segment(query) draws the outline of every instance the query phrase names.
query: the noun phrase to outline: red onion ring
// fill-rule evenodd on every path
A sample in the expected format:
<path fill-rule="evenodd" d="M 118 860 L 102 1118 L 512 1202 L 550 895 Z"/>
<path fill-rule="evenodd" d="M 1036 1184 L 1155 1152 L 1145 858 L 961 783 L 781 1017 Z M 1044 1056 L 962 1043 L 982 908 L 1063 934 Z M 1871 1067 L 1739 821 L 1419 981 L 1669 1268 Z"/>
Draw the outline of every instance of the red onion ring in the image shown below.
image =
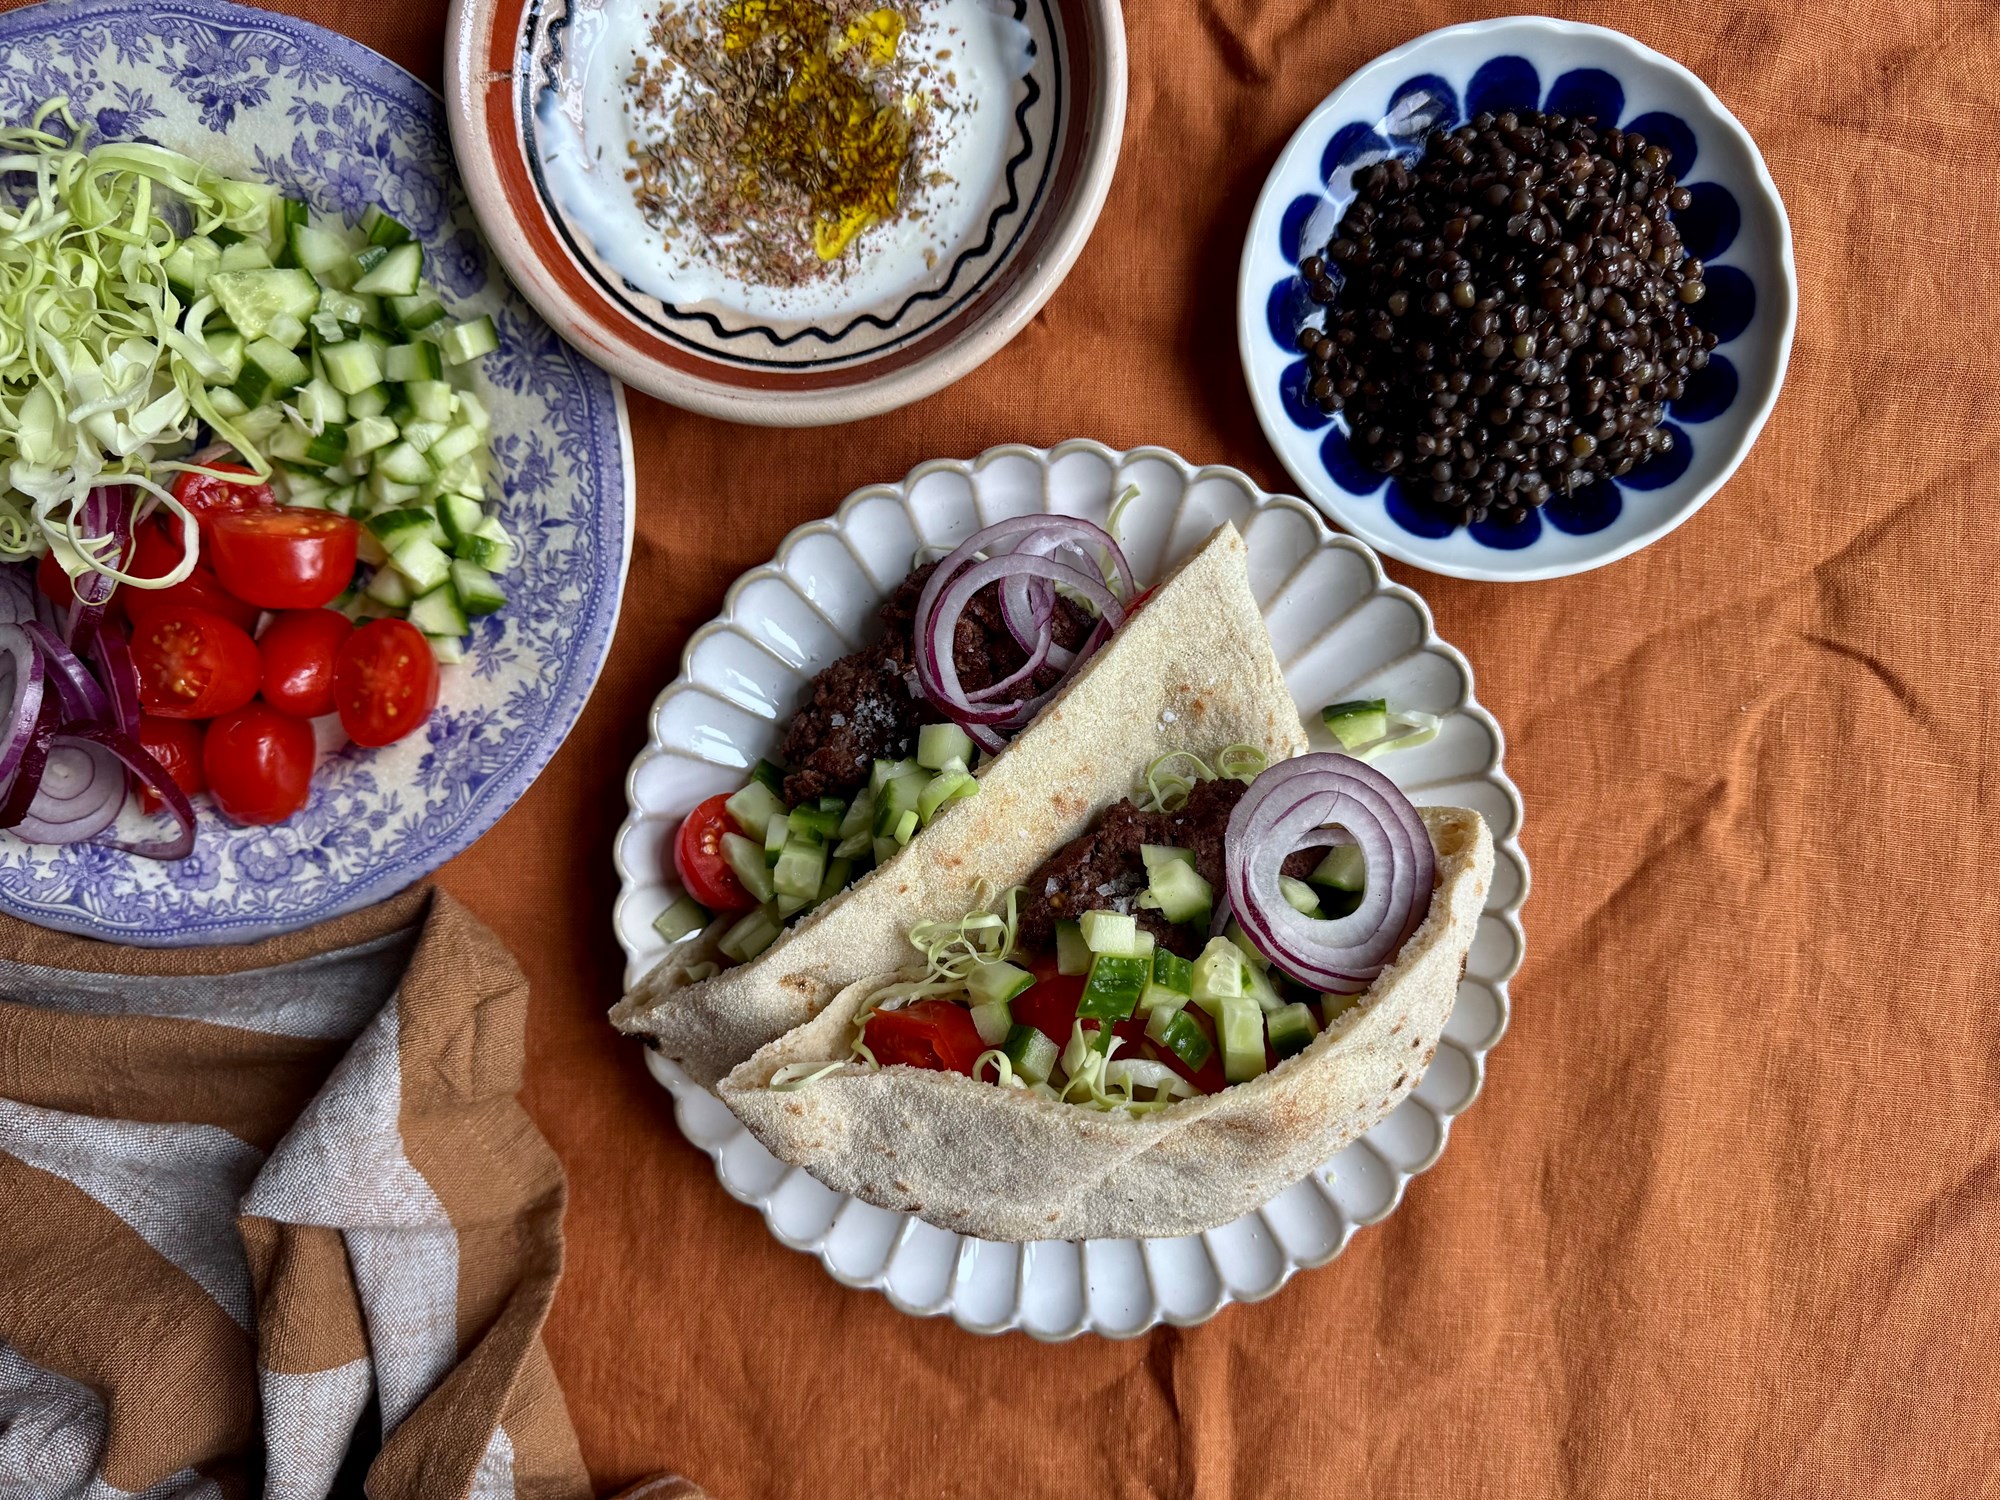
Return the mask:
<path fill-rule="evenodd" d="M 1276 764 L 1259 775 L 1232 813 L 1224 838 L 1228 902 L 1248 937 L 1273 964 L 1297 982 L 1326 992 L 1355 993 L 1366 988 L 1416 931 L 1428 913 L 1435 877 L 1435 855 L 1420 814 L 1396 786 L 1379 772 L 1348 756 L 1320 751 Z M 1295 910 L 1284 897 L 1279 883 L 1283 861 L 1294 851 L 1342 842 L 1342 830 L 1361 849 L 1365 870 L 1362 902 L 1352 914 L 1339 918 L 1309 917 Z"/>
<path fill-rule="evenodd" d="M 1137 593 L 1132 570 L 1114 540 L 1099 527 L 1076 517 L 1036 515 L 1010 518 L 980 530 L 940 561 L 918 598 L 915 620 L 919 685 L 931 703 L 989 751 L 1002 748 L 1006 730 L 1022 727 L 1056 690 L 1010 698 L 1049 665 L 1068 675 L 1124 620 L 1124 601 Z M 966 692 L 958 678 L 952 651 L 957 624 L 975 593 L 999 583 L 1001 620 L 1028 659 L 1004 678 L 976 691 Z M 1079 650 L 1063 649 L 1053 638 L 1058 584 L 1081 595 L 1098 609 L 1099 621 Z M 1108 584 L 1095 559 L 1100 554 L 1107 560 Z M 1063 551 L 1076 556 L 1074 565 L 1055 556 Z"/>
<path fill-rule="evenodd" d="M 117 758 L 132 775 L 152 789 L 178 824 L 178 831 L 172 839 L 132 841 L 104 840 L 103 845 L 152 859 L 175 860 L 185 858 L 194 851 L 195 815 L 189 798 L 158 760 L 130 734 L 101 725 L 69 725 L 55 739 L 89 744 Z"/>
<path fill-rule="evenodd" d="M 49 668 L 49 682 L 54 688 L 66 720 L 103 721 L 111 716 L 111 707 L 102 688 L 73 650 L 40 621 L 31 621 L 20 627 L 34 643 Z"/>
<path fill-rule="evenodd" d="M 944 567 L 928 582 L 918 609 L 917 663 L 920 686 L 938 709 L 966 729 L 1023 726 L 1055 690 L 1007 703 L 971 703 L 959 681 L 952 645 L 957 622 L 973 595 L 990 584 L 1023 574 L 1065 584 L 1088 598 L 1100 610 L 1100 622 L 1115 630 L 1126 617 L 1122 603 L 1102 579 L 1048 558 L 1017 553 L 988 559 L 963 568 L 932 596 Z"/>
<path fill-rule="evenodd" d="M 0 734 L 0 788 L 9 787 L 23 761 L 38 724 L 44 698 L 45 674 L 39 651 L 19 624 L 0 625 L 0 656 L 4 656 L 4 687 L 0 687 L 0 701 L 7 706 L 0 710 Z"/>
<path fill-rule="evenodd" d="M 50 741 L 59 722 L 55 695 L 44 692 L 35 724 L 29 733 L 4 803 L 0 805 L 0 828 L 15 828 L 26 816 L 37 795 L 50 748 Z"/>
<path fill-rule="evenodd" d="M 97 741 L 95 734 L 111 733 L 95 725 L 69 725 L 49 737 L 46 756 L 31 803 L 14 830 L 27 840 L 52 844 L 72 844 L 91 839 L 115 821 L 127 795 L 125 768 L 117 755 Z"/>
<path fill-rule="evenodd" d="M 79 518 L 80 530 L 91 536 L 109 536 L 112 542 L 111 553 L 121 568 L 129 561 L 132 550 L 132 509 L 129 486 L 116 485 L 94 488 L 85 499 Z M 117 586 L 117 581 L 93 569 L 70 581 L 74 600 L 68 609 L 61 637 L 80 652 L 98 634 L 105 610 Z"/>
<path fill-rule="evenodd" d="M 138 675 L 129 642 L 116 630 L 99 632 L 91 643 L 91 655 L 99 667 L 114 726 L 128 736 L 137 737 L 141 710 Z"/>

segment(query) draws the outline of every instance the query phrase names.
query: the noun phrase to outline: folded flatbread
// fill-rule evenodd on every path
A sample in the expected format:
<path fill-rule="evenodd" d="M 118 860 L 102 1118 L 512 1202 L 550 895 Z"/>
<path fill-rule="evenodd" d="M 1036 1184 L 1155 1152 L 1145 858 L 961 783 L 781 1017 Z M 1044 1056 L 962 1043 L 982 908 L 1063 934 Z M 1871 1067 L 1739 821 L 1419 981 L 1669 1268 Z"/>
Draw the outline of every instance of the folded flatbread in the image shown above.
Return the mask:
<path fill-rule="evenodd" d="M 1387 1115 L 1415 1085 L 1430 1062 L 1449 1014 L 1492 873 L 1492 836 L 1476 812 L 1439 807 L 1422 813 L 1438 857 L 1437 880 L 1428 917 L 1374 984 L 1302 1051 L 1255 1079 L 1139 1117 L 1112 1115 L 948 1072 L 893 1065 L 876 1071 L 852 1062 L 803 1086 L 780 1090 L 768 1086 L 781 1067 L 847 1060 L 856 1015 L 871 996 L 897 978 L 921 978 L 921 969 L 880 975 L 847 986 L 816 1018 L 762 1049 L 722 1081 L 719 1095 L 777 1157 L 804 1168 L 829 1187 L 960 1233 L 1001 1241 L 1185 1235 L 1217 1226 L 1261 1205 Z"/>
<path fill-rule="evenodd" d="M 699 1082 L 711 1087 L 745 1058 L 816 1015 L 853 980 L 899 968 L 910 957 L 905 933 L 918 921 L 956 918 L 977 904 L 979 885 L 1002 889 L 1023 880 L 1051 850 L 1073 838 L 1103 806 L 1130 792 L 1134 766 L 1177 748 L 1208 754 L 1231 742 L 1256 745 L 1276 761 L 1305 752 L 1305 737 L 1247 577 L 1247 548 L 1234 527 L 1226 523 L 1178 567 L 1026 730 L 979 772 L 979 794 L 950 805 L 899 854 L 802 919 L 756 959 L 694 983 L 687 980 L 691 965 L 716 959 L 715 930 L 681 945 L 610 1012 L 620 1030 L 644 1035 Z"/>

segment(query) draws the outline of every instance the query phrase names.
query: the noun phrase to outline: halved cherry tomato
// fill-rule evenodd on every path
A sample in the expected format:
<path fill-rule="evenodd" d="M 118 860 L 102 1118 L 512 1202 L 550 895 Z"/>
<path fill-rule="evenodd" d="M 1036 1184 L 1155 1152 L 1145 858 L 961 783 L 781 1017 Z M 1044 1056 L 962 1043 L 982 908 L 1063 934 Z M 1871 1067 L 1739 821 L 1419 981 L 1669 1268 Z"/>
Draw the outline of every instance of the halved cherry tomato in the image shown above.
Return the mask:
<path fill-rule="evenodd" d="M 427 719 L 437 700 L 440 672 L 426 636 L 403 619 L 377 619 L 355 630 L 337 652 L 334 674 L 334 695 L 342 726 L 355 743 L 370 747 L 390 744 L 415 730 Z"/>
<path fill-rule="evenodd" d="M 335 663 L 339 649 L 353 632 L 355 626 L 343 614 L 327 609 L 280 611 L 257 640 L 262 666 L 262 694 L 265 701 L 280 711 L 304 719 L 335 712 Z"/>
<path fill-rule="evenodd" d="M 253 471 L 239 464 L 218 462 L 204 465 L 209 468 L 250 477 L 248 483 L 227 481 L 189 472 L 181 473 L 172 487 L 174 496 L 200 521 L 205 536 L 211 520 L 222 515 L 276 508 L 277 501 L 269 485 L 255 480 Z"/>
<path fill-rule="evenodd" d="M 199 609 L 177 608 L 152 612 L 134 624 L 131 646 L 140 686 L 140 701 L 146 711 L 169 718 L 203 719 L 234 711 L 256 695 L 262 673 L 256 645 L 244 630 L 217 615 Z"/>
<path fill-rule="evenodd" d="M 350 518 L 326 511 L 295 507 L 219 514 L 208 523 L 207 536 L 212 561 L 223 586 L 241 598 L 268 609 L 318 608 L 347 589 L 355 571 L 359 526 Z"/>
<path fill-rule="evenodd" d="M 952 1071 L 971 1076 L 978 1056 L 987 1049 L 966 1007 L 944 1000 L 923 1000 L 893 1011 L 875 1011 L 864 1025 L 864 1040 L 879 1063 L 885 1066 L 899 1064 L 941 1071 Z"/>
<path fill-rule="evenodd" d="M 757 905 L 756 898 L 745 889 L 722 854 L 721 839 L 724 834 L 741 832 L 726 809 L 727 796 L 719 793 L 697 805 L 682 821 L 673 841 L 673 863 L 680 882 L 692 899 L 712 911 L 745 911 Z"/>
<path fill-rule="evenodd" d="M 207 788 L 202 762 L 203 729 L 192 721 L 141 714 L 138 741 L 156 759 L 182 791 L 191 796 Z M 156 812 L 164 804 L 148 784 L 140 783 L 142 805 L 147 812 Z"/>
<path fill-rule="evenodd" d="M 191 575 L 180 583 L 161 588 L 121 587 L 114 596 L 114 602 L 123 601 L 128 615 L 135 621 L 163 609 L 193 607 L 219 615 L 247 631 L 253 629 L 263 611 L 226 591 L 204 559 L 198 557 Z M 166 577 L 184 556 L 178 528 L 156 519 L 139 528 L 131 571 L 134 576 L 149 579 Z"/>
<path fill-rule="evenodd" d="M 258 825 L 281 822 L 303 808 L 308 800 L 315 755 L 315 736 L 306 721 L 283 714 L 261 702 L 253 702 L 215 720 L 209 727 L 203 746 L 203 766 L 210 792 L 222 812 L 236 823 Z"/>

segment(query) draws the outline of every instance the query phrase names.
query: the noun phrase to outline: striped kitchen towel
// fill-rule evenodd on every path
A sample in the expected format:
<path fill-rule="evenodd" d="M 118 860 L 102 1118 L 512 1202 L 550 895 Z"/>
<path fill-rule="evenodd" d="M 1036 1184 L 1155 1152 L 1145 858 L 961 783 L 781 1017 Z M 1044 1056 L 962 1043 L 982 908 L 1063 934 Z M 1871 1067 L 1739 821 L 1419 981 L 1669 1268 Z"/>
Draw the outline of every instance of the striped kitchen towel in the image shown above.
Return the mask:
<path fill-rule="evenodd" d="M 179 1500 L 367 1494 L 374 1500 L 589 1496 L 590 1486 L 540 1334 L 561 1270 L 564 1179 L 558 1162 L 514 1097 L 521 1084 L 526 981 L 494 936 L 446 893 L 421 889 L 311 931 L 245 947 L 167 951 L 117 948 L 10 923 L 0 930 L 0 1329 L 0 1497 Z"/>

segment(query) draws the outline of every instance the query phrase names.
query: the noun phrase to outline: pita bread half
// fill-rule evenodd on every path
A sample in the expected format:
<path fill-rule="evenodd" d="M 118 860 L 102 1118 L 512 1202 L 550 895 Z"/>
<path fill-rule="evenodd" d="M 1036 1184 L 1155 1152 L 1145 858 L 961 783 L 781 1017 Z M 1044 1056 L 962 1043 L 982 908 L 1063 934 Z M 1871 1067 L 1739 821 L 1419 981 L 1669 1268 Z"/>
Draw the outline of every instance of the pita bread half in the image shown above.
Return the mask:
<path fill-rule="evenodd" d="M 842 987 L 862 977 L 895 969 L 909 960 L 906 931 L 918 921 L 956 918 L 976 905 L 981 880 L 1001 889 L 1025 879 L 1047 854 L 1079 834 L 1102 807 L 1130 793 L 1134 768 L 1177 748 L 1207 756 L 1232 742 L 1259 745 L 1276 761 L 1305 752 L 1305 736 L 1248 579 L 1246 546 L 1232 525 L 1224 524 L 1175 571 L 1021 735 L 979 772 L 980 792 L 947 808 L 900 853 L 810 914 L 755 960 L 699 982 L 687 982 L 689 966 L 715 957 L 720 925 L 670 955 L 610 1012 L 615 1026 L 647 1037 L 700 1083 L 710 1087 L 751 1054 L 817 1014 Z"/>
<path fill-rule="evenodd" d="M 1215 1227 L 1261 1205 L 1385 1117 L 1414 1087 L 1431 1060 L 1450 1012 L 1493 870 L 1492 836 L 1477 812 L 1441 807 L 1422 811 L 1440 860 L 1428 918 L 1357 1004 L 1299 1053 L 1258 1078 L 1136 1118 L 1111 1115 L 948 1073 L 895 1065 L 875 1071 L 855 1063 L 794 1090 L 767 1086 L 780 1067 L 847 1059 L 855 1014 L 894 974 L 850 985 L 815 1019 L 761 1050 L 722 1081 L 720 1096 L 772 1152 L 830 1187 L 886 1209 L 912 1213 L 944 1229 L 999 1241 L 1187 1235 Z"/>

